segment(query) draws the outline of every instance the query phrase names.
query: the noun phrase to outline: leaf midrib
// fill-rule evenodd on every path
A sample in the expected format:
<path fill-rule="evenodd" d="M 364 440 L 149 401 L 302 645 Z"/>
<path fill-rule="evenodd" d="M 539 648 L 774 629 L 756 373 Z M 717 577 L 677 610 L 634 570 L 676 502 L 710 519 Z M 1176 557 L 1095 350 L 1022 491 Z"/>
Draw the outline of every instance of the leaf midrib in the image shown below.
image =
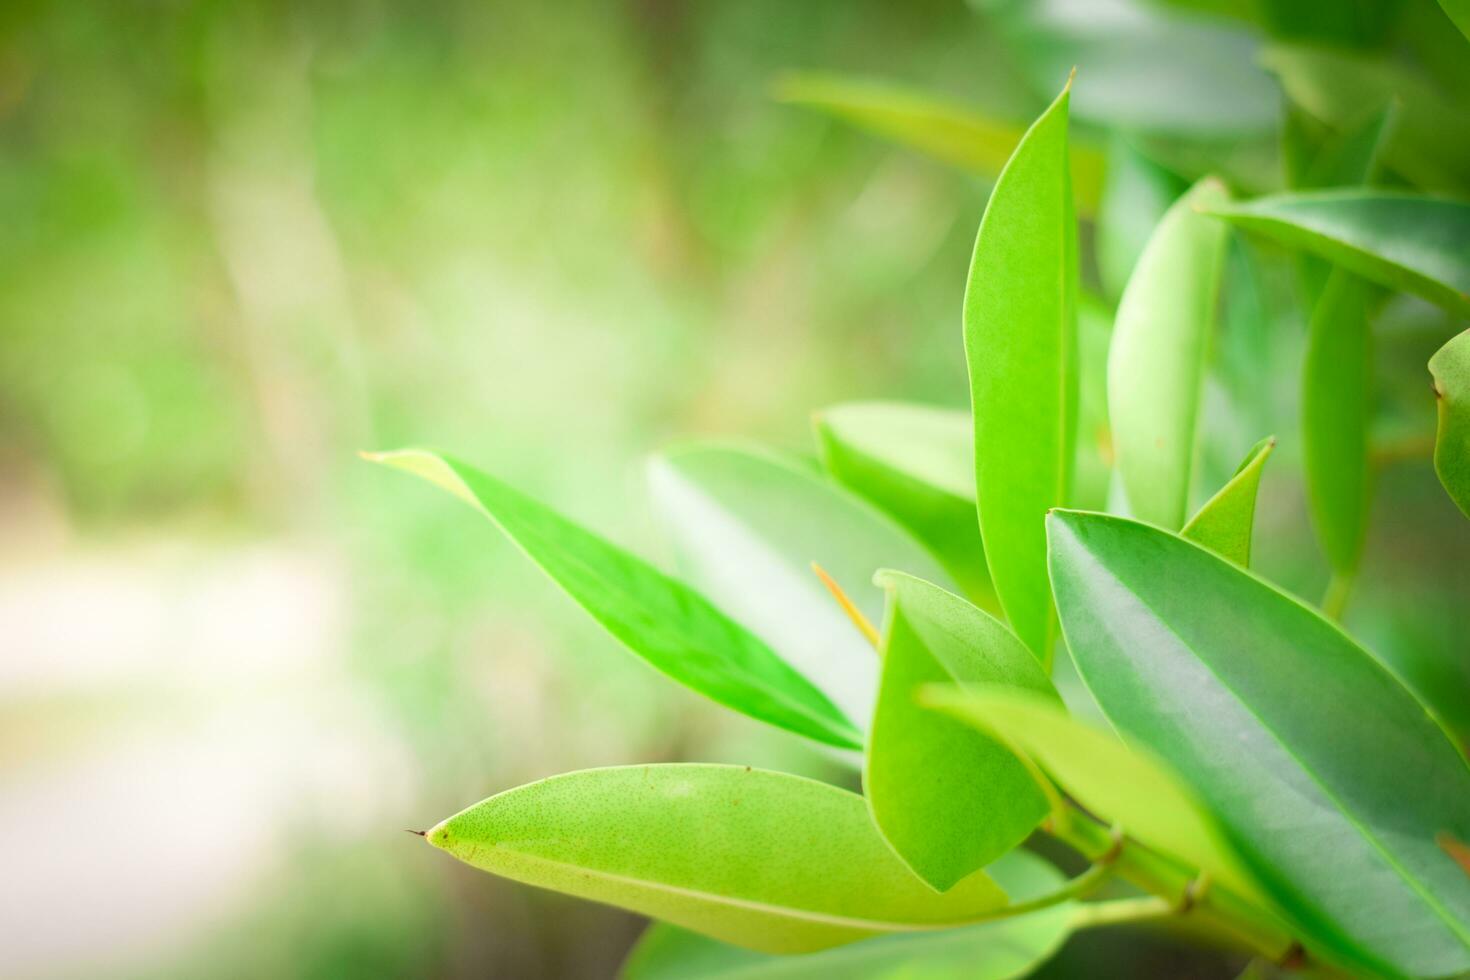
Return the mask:
<path fill-rule="evenodd" d="M 532 854 L 507 847 L 516 857 L 531 863 L 572 872 L 579 876 L 590 876 L 606 882 L 648 889 L 715 905 L 721 905 L 816 925 L 863 930 L 886 934 L 934 932 L 975 925 L 995 920 L 995 915 L 929 923 L 908 923 L 843 916 L 796 907 L 779 905 L 752 899 L 747 899 L 615 873 Z M 484 845 L 471 845 L 477 848 L 487 846 L 493 849 L 508 843 L 503 841 Z M 1003 898 L 1006 894 L 996 885 Z M 1003 909 L 1006 905 L 999 905 L 995 910 Z"/>
<path fill-rule="evenodd" d="M 1470 949 L 1470 930 L 1463 926 L 1435 896 L 1425 891 L 1417 880 L 1340 799 L 1241 695 L 1225 680 L 1208 660 L 1195 653 L 1194 649 L 1154 607 L 1136 590 L 1115 573 L 1108 569 L 1110 577 L 1129 592 L 1182 647 L 1198 662 L 1281 749 L 1336 807 L 1346 820 L 1384 861 L 1435 914 L 1437 918 L 1446 923 L 1465 948 Z"/>
<path fill-rule="evenodd" d="M 769 686 L 770 680 L 740 663 L 737 675 L 749 685 L 813 724 L 816 729 L 829 737 L 819 740 L 843 748 L 860 748 L 862 738 L 836 707 L 832 706 L 836 718 L 819 713 L 815 708 L 782 689 Z M 502 518 L 486 504 L 460 473 L 458 462 L 437 454 L 429 454 L 446 466 L 477 509 L 530 561 L 617 641 L 650 667 L 667 676 L 675 676 L 643 655 L 610 629 L 603 616 L 585 607 L 556 575 L 511 532 Z M 683 588 L 739 630 L 745 628 L 724 614 L 699 592 L 678 582 L 631 553 L 620 552 L 617 557 L 646 565 L 647 571 Z M 626 605 L 638 605 L 637 597 L 621 584 L 594 573 L 601 584 L 624 599 Z M 749 638 L 756 640 L 773 658 L 820 696 L 826 698 L 803 675 L 786 665 L 762 640 L 745 630 Z M 679 645 L 689 645 L 689 638 L 683 631 L 667 628 L 660 619 L 658 632 L 677 640 Z M 746 709 L 706 690 L 695 689 L 707 698 L 739 712 L 749 714 Z M 793 730 L 763 712 L 752 716 L 787 730 Z M 547 508 L 548 512 L 586 534 L 591 533 Z M 809 730 L 795 733 L 814 737 L 816 732 Z M 844 742 L 829 741 L 833 738 L 844 738 Z"/>

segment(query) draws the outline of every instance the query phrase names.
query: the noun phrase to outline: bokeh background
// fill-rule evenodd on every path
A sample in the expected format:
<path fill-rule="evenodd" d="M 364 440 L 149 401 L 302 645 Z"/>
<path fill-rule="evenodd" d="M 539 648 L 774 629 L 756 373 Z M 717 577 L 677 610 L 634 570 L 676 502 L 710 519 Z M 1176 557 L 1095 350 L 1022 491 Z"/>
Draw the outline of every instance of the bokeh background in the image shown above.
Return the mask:
<path fill-rule="evenodd" d="M 504 787 L 573 768 L 683 758 L 736 761 L 850 779 L 784 735 L 715 709 L 620 652 L 484 522 L 438 493 L 357 459 L 357 450 L 431 443 L 483 464 L 639 552 L 664 554 L 644 497 L 642 458 L 689 435 L 739 435 L 805 450 L 810 411 L 843 399 L 899 396 L 958 407 L 967 398 L 958 323 L 964 276 L 988 182 L 771 96 L 773 82 L 792 69 L 899 78 L 1023 125 L 1063 83 L 1067 66 L 1036 65 L 981 12 L 953 0 L 568 0 L 558 3 L 361 0 L 313 3 L 132 0 L 105 3 L 9 1 L 0 6 L 0 974 L 7 976 L 610 976 L 641 924 L 633 916 L 498 881 L 455 864 L 404 835 Z M 1263 560 L 1314 597 L 1325 580 L 1292 478 L 1278 477 L 1264 515 Z M 1425 569 L 1423 593 L 1452 612 L 1466 573 L 1444 585 L 1440 542 L 1413 538 L 1411 517 L 1389 508 L 1403 565 Z M 1448 618 L 1412 617 L 1428 677 L 1464 677 L 1465 641 Z M 1445 509 L 1426 465 L 1395 470 L 1413 508 Z M 1300 346 L 1300 323 L 1265 300 L 1288 352 Z M 1349 47 L 1380 47 L 1381 23 L 1336 38 Z M 1405 2 L 1432 37 L 1437 7 Z M 1245 56 L 1268 96 L 1273 127 L 1280 92 Z M 1219 145 L 1253 147 L 1232 130 Z"/>

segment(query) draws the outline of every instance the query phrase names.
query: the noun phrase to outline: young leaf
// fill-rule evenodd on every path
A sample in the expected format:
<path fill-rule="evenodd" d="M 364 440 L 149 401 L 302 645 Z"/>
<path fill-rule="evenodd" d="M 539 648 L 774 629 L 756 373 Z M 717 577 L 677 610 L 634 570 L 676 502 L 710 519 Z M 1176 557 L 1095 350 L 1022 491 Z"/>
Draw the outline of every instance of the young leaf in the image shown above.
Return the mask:
<path fill-rule="evenodd" d="M 1225 189 L 1216 179 L 1206 177 L 1170 208 L 1148 241 L 1119 303 L 1108 364 L 1109 411 L 1118 471 L 1132 511 L 1140 518 L 1175 530 L 1184 523 L 1197 451 L 1196 443 L 1205 372 L 1226 242 L 1226 228 L 1197 213 L 1200 208 L 1225 199 Z"/>
<path fill-rule="evenodd" d="M 1456 314 L 1470 315 L 1470 204 L 1446 199 L 1375 190 L 1328 190 L 1268 197 L 1245 203 L 1208 206 L 1205 211 L 1249 230 L 1258 231 L 1286 245 L 1316 254 L 1383 286 L 1416 294 Z"/>
<path fill-rule="evenodd" d="M 971 385 L 979 521 L 993 584 L 1014 631 L 1037 656 L 1049 661 L 1054 621 L 1045 566 L 1044 512 L 1067 499 L 1076 432 L 1078 375 L 1076 349 L 1077 235 L 1069 177 L 1067 138 L 1068 86 L 1027 132 L 997 182 L 979 228 L 964 301 L 964 340 Z"/>
<path fill-rule="evenodd" d="M 835 479 L 900 522 L 938 558 L 968 597 L 982 606 L 998 610 L 986 567 L 975 511 L 972 427 L 969 412 L 896 402 L 865 402 L 835 405 L 818 413 L 813 419 L 824 466 Z"/>
<path fill-rule="evenodd" d="M 1188 868 L 1202 870 L 1248 897 L 1257 898 L 1260 890 L 1221 828 L 1193 792 L 1148 751 L 1131 749 L 1116 737 L 1072 718 L 1062 706 L 1025 691 L 990 686 L 966 688 L 931 685 L 920 693 L 921 702 L 986 732 L 991 732 L 1034 759 L 1070 795 L 1098 817 L 1122 829 L 1130 837 L 1181 861 Z"/>
<path fill-rule="evenodd" d="M 1183 529 L 1182 535 L 1218 553 L 1229 560 L 1244 567 L 1249 567 L 1254 514 L 1261 473 L 1276 443 L 1275 437 L 1267 437 L 1256 444 L 1249 452 L 1229 482 L 1207 501 Z"/>
<path fill-rule="evenodd" d="M 884 933 L 912 931 L 970 922 L 1007 904 L 1006 894 L 982 871 L 943 896 L 913 877 L 877 834 L 860 796 L 825 784 L 790 775 L 735 766 L 676 764 L 595 769 L 560 775 L 498 794 L 444 821 L 427 833 L 429 842 L 473 866 L 507 878 L 626 908 L 732 943 L 770 953 L 810 952 Z"/>
<path fill-rule="evenodd" d="M 470 504 L 496 524 L 512 541 L 611 634 L 657 670 L 729 708 L 828 745 L 857 748 L 862 737 L 822 693 L 772 652 L 761 640 L 721 612 L 697 592 L 492 477 L 446 455 L 420 450 L 376 454 L 368 458 L 418 475 Z"/>
<path fill-rule="evenodd" d="M 1470 331 L 1465 331 L 1450 340 L 1429 361 L 1438 407 L 1438 428 L 1434 457 L 1435 468 L 1441 482 L 1451 497 L 1466 516 L 1470 518 Z"/>
<path fill-rule="evenodd" d="M 847 716 L 862 725 L 871 717 L 879 664 L 869 643 L 856 631 L 810 568 L 814 561 L 827 571 L 871 622 L 882 620 L 884 593 L 871 582 L 875 571 L 889 566 L 945 583 L 948 578 L 936 561 L 900 527 L 865 502 L 811 471 L 772 453 L 753 449 L 706 446 L 670 452 L 650 461 L 649 480 L 653 502 L 670 535 L 682 577 L 760 637 L 787 662 L 820 688 Z"/>
<path fill-rule="evenodd" d="M 990 683 L 1017 687 L 1062 704 L 1040 663 L 1002 624 L 964 600 L 926 582 L 899 573 L 884 572 L 877 578 L 889 594 L 882 648 L 883 668 L 865 762 L 864 791 L 879 831 L 917 875 L 941 892 L 1019 844 L 1047 814 L 1047 801 L 1026 768 L 1005 745 L 952 720 L 921 708 L 914 698 L 919 687 L 936 682 Z"/>
<path fill-rule="evenodd" d="M 1067 936 L 1074 905 L 1061 903 L 1032 913 L 946 931 L 883 936 L 800 957 L 775 957 L 725 944 L 664 923 L 653 923 L 644 933 L 623 965 L 619 980 L 869 980 L 893 980 L 898 976 L 938 980 L 1010 980 L 1030 973 L 1055 952 Z M 1016 849 L 996 862 L 986 872 L 1017 902 L 1055 891 L 1063 885 L 1063 877 L 1049 864 L 1026 851 Z"/>
<path fill-rule="evenodd" d="M 1371 475 L 1368 444 L 1372 410 L 1372 339 L 1367 310 L 1376 288 L 1341 268 L 1331 271 L 1313 310 L 1303 364 L 1302 409 L 1303 466 L 1309 509 L 1315 530 L 1336 576 L 1345 581 L 1356 573 L 1366 539 L 1371 503 Z"/>
<path fill-rule="evenodd" d="M 1052 575 L 1064 636 L 1085 681 L 1110 719 L 1126 737 L 1153 750 L 1183 776 L 1221 822 L 1255 872 L 1301 929 L 1381 972 L 1442 977 L 1470 967 L 1470 882 L 1434 844 L 1436 833 L 1470 834 L 1470 769 L 1440 727 L 1392 674 L 1316 611 L 1201 547 L 1150 526 L 1106 515 L 1059 511 L 1048 518 Z"/>
<path fill-rule="evenodd" d="M 892 83 L 818 74 L 796 73 L 781 79 L 776 86 L 776 97 L 783 102 L 813 108 L 848 121 L 864 129 L 986 178 L 993 179 L 1000 173 L 1024 133 L 1020 125 L 987 117 L 975 108 L 958 105 L 931 94 Z M 1078 208 L 1090 215 L 1096 208 L 1100 197 L 1104 165 L 1103 155 L 1094 147 L 1080 146 L 1073 150 L 1073 176 Z"/>

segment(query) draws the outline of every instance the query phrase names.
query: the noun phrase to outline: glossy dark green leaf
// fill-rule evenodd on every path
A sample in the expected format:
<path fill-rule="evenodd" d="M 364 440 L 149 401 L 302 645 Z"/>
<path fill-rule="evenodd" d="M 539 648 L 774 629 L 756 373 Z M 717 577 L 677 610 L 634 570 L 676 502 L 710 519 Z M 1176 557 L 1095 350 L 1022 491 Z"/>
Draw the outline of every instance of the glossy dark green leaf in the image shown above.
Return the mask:
<path fill-rule="evenodd" d="M 1179 860 L 1188 868 L 1202 870 L 1248 897 L 1259 895 L 1258 887 L 1216 820 L 1193 792 L 1149 751 L 1130 748 L 1116 737 L 1073 718 L 1060 705 L 1025 691 L 990 686 L 965 688 L 929 687 L 921 691 L 921 702 L 984 731 L 993 732 L 1040 765 L 1068 793 L 1092 813 L 1123 830 L 1128 836 Z"/>
<path fill-rule="evenodd" d="M 1290 100 L 1338 131 L 1349 131 L 1368 114 L 1394 102 L 1398 108 L 1396 121 L 1385 148 L 1385 160 L 1390 168 L 1424 191 L 1446 193 L 1470 193 L 1470 113 L 1463 104 L 1446 97 L 1433 83 L 1408 71 L 1398 62 L 1330 47 L 1275 45 L 1262 51 L 1262 63 L 1278 77 Z"/>
<path fill-rule="evenodd" d="M 810 568 L 815 561 L 832 577 L 872 623 L 881 622 L 885 595 L 871 580 L 879 568 L 894 568 L 947 584 L 948 576 L 930 554 L 890 518 L 809 468 L 771 452 L 750 448 L 702 445 L 657 456 L 649 466 L 649 483 L 654 505 L 673 543 L 680 576 L 748 628 L 821 690 L 859 727 L 868 723 L 877 686 L 878 661 L 871 647 Z"/>
<path fill-rule="evenodd" d="M 1208 211 L 1243 228 L 1265 234 L 1291 247 L 1303 249 L 1386 287 L 1416 294 L 1453 312 L 1470 315 L 1470 203 L 1393 192 L 1366 190 L 1333 190 L 1275 196 L 1244 203 L 1212 207 Z"/>
<path fill-rule="evenodd" d="M 605 629 L 654 668 L 729 708 L 827 744 L 842 747 L 859 747 L 862 737 L 827 697 L 753 635 L 692 589 L 488 475 L 449 456 L 419 449 L 373 455 L 369 458 L 420 476 L 473 506 L 492 521 Z"/>
<path fill-rule="evenodd" d="M 1108 400 L 1116 463 L 1129 506 L 1136 516 L 1172 529 L 1183 526 L 1194 473 L 1204 380 L 1226 243 L 1226 228 L 1197 212 L 1202 207 L 1225 199 L 1224 187 L 1217 181 L 1207 177 L 1173 205 L 1155 230 L 1136 265 L 1117 309 L 1108 366 Z"/>
<path fill-rule="evenodd" d="M 1267 437 L 1256 444 L 1246 456 L 1230 481 L 1205 503 L 1183 529 L 1182 535 L 1242 566 L 1249 567 L 1254 515 L 1261 473 L 1276 443 L 1274 437 Z"/>
<path fill-rule="evenodd" d="M 986 567 L 976 516 L 974 488 L 973 431 L 969 412 L 908 403 L 890 402 L 860 402 L 832 406 L 815 415 L 814 424 L 825 468 L 834 478 L 881 509 L 903 525 L 938 558 L 969 598 L 986 608 L 998 609 Z"/>
<path fill-rule="evenodd" d="M 664 923 L 651 924 L 625 961 L 619 980 L 886 980 L 1007 980 L 1026 975 L 1051 956 L 1066 938 L 1074 905 L 1062 903 L 1033 913 L 946 931 L 883 936 L 830 950 L 799 956 L 775 957 L 732 946 Z M 1024 850 L 1016 850 L 996 862 L 987 872 L 1014 900 L 1023 901 L 1060 889 L 1064 881 L 1054 867 Z"/>
<path fill-rule="evenodd" d="M 926 582 L 900 573 L 882 572 L 879 579 L 889 594 L 882 644 L 883 669 L 864 767 L 864 790 L 879 830 L 916 874 L 938 890 L 945 890 L 1022 842 L 1047 813 L 1048 803 L 1028 770 L 1005 745 L 967 726 L 918 706 L 915 693 L 927 684 L 946 682 L 1001 684 L 1048 697 L 1060 707 L 1060 699 L 1037 659 L 1002 624 L 968 602 Z"/>
<path fill-rule="evenodd" d="M 1310 936 L 1379 971 L 1442 977 L 1470 967 L 1470 882 L 1434 843 L 1436 833 L 1470 833 L 1470 768 L 1436 722 L 1392 674 L 1322 615 L 1241 568 L 1182 538 L 1143 524 L 1104 515 L 1059 511 L 1048 518 L 1053 584 L 1066 641 L 1088 686 L 1120 733 L 1164 758 L 1205 802 L 1281 906 Z"/>
<path fill-rule="evenodd" d="M 769 953 L 799 953 L 823 949 L 880 934 L 969 923 L 1007 904 L 1007 895 L 982 871 L 941 895 L 911 875 L 876 832 L 861 796 L 797 776 L 736 766 L 676 764 L 616 767 L 563 774 L 498 794 L 447 819 L 428 832 L 429 843 L 478 868 L 514 880 L 630 909 L 732 943 Z"/>
<path fill-rule="evenodd" d="M 1048 658 L 1054 630 L 1041 520 L 1047 509 L 1065 501 L 1069 492 L 1077 419 L 1077 245 L 1067 151 L 1067 88 L 1027 132 L 995 186 L 978 232 L 964 303 L 964 340 L 971 385 L 979 521 L 993 585 L 1014 631 L 1039 657 Z"/>
<path fill-rule="evenodd" d="M 1466 516 L 1470 518 L 1470 330 L 1459 334 L 1438 351 L 1429 361 L 1438 407 L 1438 426 L 1434 458 L 1436 472 L 1448 493 Z"/>
<path fill-rule="evenodd" d="M 935 95 L 895 84 L 848 77 L 804 73 L 786 76 L 776 87 L 777 97 L 785 102 L 814 108 L 844 119 L 877 134 L 984 177 L 995 179 L 1023 136 L 1024 126 L 992 118 L 974 107 L 958 105 Z M 1096 207 L 1100 196 L 1104 167 L 1103 155 L 1095 148 L 1080 146 L 1073 149 L 1073 176 L 1078 207 L 1090 215 Z"/>
<path fill-rule="evenodd" d="M 1108 163 L 1096 231 L 1096 253 L 1100 278 L 1110 297 L 1120 296 L 1150 236 L 1169 208 L 1186 189 L 1178 177 L 1161 167 L 1138 148 L 1132 140 L 1116 135 L 1109 146 Z"/>

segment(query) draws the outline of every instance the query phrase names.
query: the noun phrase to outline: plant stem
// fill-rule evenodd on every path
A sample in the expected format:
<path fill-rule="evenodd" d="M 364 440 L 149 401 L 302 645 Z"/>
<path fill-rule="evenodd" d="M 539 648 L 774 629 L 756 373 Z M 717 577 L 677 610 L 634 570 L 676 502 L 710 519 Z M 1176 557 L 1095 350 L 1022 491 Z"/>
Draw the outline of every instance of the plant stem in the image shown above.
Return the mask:
<path fill-rule="evenodd" d="M 1198 876 L 1171 860 L 1127 839 L 1120 849 L 1114 832 L 1073 807 L 1066 821 L 1055 821 L 1049 832 L 1095 863 L 1110 856 L 1113 870 L 1120 877 L 1150 893 L 1149 899 L 1165 903 L 1170 911 L 1189 914 L 1232 937 L 1272 962 L 1282 963 L 1301 956 L 1301 948 L 1279 920 L 1224 886 L 1214 885 L 1197 895 Z M 1097 914 L 1102 925 L 1109 915 L 1123 915 L 1121 911 Z M 1133 917 L 1141 917 L 1144 905 L 1132 909 Z"/>
<path fill-rule="evenodd" d="M 1322 601 L 1321 606 L 1324 615 L 1334 620 L 1340 620 L 1352 590 L 1356 578 L 1355 574 L 1335 572 L 1333 572 Z"/>
<path fill-rule="evenodd" d="M 1113 869 L 1111 861 L 1097 861 L 1081 874 L 1071 879 L 1061 887 L 1054 891 L 1023 902 L 1015 903 L 1005 907 L 1004 912 L 1006 917 L 1024 914 L 1064 902 L 1082 899 L 1091 894 L 1107 880 Z"/>
<path fill-rule="evenodd" d="M 1151 895 L 1139 897 L 1079 905 L 1070 921 L 1073 930 L 1107 926 L 1168 916 L 1175 911 L 1175 906 L 1163 897 Z"/>

